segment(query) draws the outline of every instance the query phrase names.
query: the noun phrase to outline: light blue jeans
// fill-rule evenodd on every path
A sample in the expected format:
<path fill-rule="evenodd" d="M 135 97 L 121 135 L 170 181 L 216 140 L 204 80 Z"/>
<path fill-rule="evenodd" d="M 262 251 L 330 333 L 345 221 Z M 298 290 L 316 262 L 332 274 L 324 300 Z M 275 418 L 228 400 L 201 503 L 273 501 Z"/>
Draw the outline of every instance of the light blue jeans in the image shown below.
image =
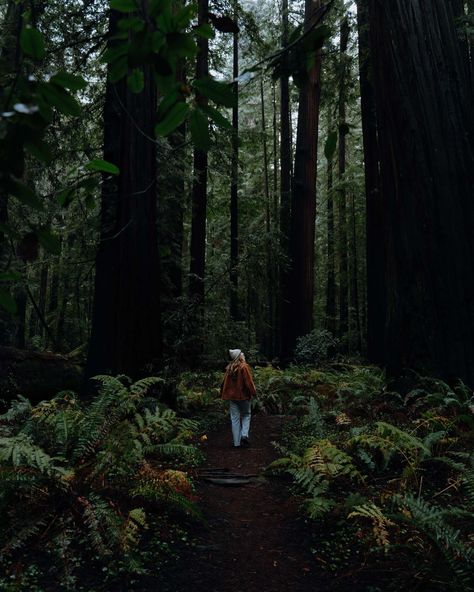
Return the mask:
<path fill-rule="evenodd" d="M 233 441 L 234 446 L 240 446 L 242 436 L 243 437 L 248 437 L 251 417 L 251 404 L 250 400 L 231 400 L 229 403 L 229 408 L 231 421 Z"/>

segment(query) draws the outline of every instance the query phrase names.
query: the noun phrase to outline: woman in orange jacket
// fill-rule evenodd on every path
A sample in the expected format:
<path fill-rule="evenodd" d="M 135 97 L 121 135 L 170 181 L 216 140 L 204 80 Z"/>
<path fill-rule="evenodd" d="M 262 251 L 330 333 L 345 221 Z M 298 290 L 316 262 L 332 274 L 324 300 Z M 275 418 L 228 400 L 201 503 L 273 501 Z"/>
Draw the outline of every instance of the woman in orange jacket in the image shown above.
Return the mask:
<path fill-rule="evenodd" d="M 233 444 L 234 448 L 246 447 L 250 445 L 249 434 L 251 414 L 251 398 L 257 395 L 250 368 L 246 362 L 243 352 L 239 349 L 229 349 L 230 361 L 226 369 L 225 375 L 221 387 L 221 398 L 229 401 L 229 408 L 232 428 Z"/>

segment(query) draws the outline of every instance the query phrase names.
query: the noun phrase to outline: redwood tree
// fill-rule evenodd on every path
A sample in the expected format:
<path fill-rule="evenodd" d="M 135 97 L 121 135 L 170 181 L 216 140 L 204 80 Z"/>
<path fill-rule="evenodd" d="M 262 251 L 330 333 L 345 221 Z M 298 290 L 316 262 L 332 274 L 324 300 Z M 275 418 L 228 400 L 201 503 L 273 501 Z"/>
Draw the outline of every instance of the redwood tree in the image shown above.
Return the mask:
<path fill-rule="evenodd" d="M 386 218 L 384 233 L 386 254 L 385 267 L 386 314 L 385 359 L 390 373 L 399 372 L 404 366 L 450 379 L 457 376 L 474 386 L 474 242 L 472 238 L 474 223 L 474 202 L 472 195 L 474 176 L 472 94 L 466 63 L 462 56 L 451 3 L 434 0 L 370 0 L 371 55 L 373 64 L 381 171 L 381 187 Z"/>
<path fill-rule="evenodd" d="M 192 220 L 190 254 L 191 254 L 189 291 L 191 297 L 196 298 L 198 302 L 202 304 L 204 300 L 204 279 L 205 275 L 206 233 L 207 191 L 208 157 L 207 151 L 200 148 L 195 148 L 193 157 L 194 169 L 194 177 L 192 193 Z M 205 78 L 209 75 L 208 58 L 209 49 L 208 38 L 200 37 L 198 41 L 198 52 L 196 62 L 196 79 Z M 198 26 L 208 23 L 208 0 L 198 0 Z M 206 98 L 201 95 L 197 100 L 202 104 L 206 104 Z"/>
<path fill-rule="evenodd" d="M 151 67 L 144 66 L 144 90 L 139 94 L 131 93 L 125 78 L 116 83 L 111 82 L 109 69 L 104 108 L 104 158 L 121 168 L 118 176 L 105 176 L 102 189 L 100 242 L 96 262 L 95 294 L 91 340 L 87 371 L 89 376 L 101 372 L 125 373 L 134 376 L 159 358 L 161 349 L 159 258 L 156 226 L 156 144 L 153 140 L 156 105 L 156 88 Z M 109 20 L 109 32 L 112 40 L 121 14 L 111 10 Z"/>
<path fill-rule="evenodd" d="M 370 48 L 369 27 L 369 0 L 357 0 L 357 13 L 359 48 L 359 72 L 363 137 L 366 203 L 367 271 L 367 355 L 369 360 L 376 363 L 382 362 L 384 358 L 383 351 L 385 320 L 384 259 L 384 210 L 379 185 L 379 163 L 375 99 Z"/>
<path fill-rule="evenodd" d="M 290 289 L 283 308 L 282 350 L 285 358 L 292 354 L 298 337 L 309 333 L 313 327 L 314 267 L 314 254 L 316 199 L 316 172 L 320 95 L 321 54 L 315 42 L 314 47 L 308 48 L 312 54 L 312 63 L 310 69 L 302 73 L 300 84 L 297 135 L 291 205 L 290 251 L 291 256 Z M 320 0 L 305 0 L 305 10 L 304 31 L 310 30 L 321 16 L 317 9 L 321 6 Z"/>

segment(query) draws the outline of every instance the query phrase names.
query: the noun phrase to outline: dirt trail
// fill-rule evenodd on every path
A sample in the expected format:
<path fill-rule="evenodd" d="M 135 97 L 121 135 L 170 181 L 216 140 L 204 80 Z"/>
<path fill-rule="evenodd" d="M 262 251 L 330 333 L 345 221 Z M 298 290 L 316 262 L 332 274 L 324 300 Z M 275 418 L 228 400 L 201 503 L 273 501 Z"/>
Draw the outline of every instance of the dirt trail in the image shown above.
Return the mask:
<path fill-rule="evenodd" d="M 200 531 L 197 544 L 180 565 L 180 569 L 168 580 L 169 592 L 179 592 L 190 589 L 197 592 L 323 592 L 327 588 L 321 584 L 321 574 L 311 556 L 306 526 L 298 511 L 298 503 L 280 483 L 268 481 L 262 477 L 263 468 L 279 456 L 270 442 L 279 439 L 284 419 L 278 416 L 257 416 L 252 418 L 251 436 L 252 446 L 247 449 L 232 449 L 230 425 L 224 424 L 215 432 L 210 434 L 205 449 L 207 460 L 204 469 L 227 468 L 233 473 L 260 475 L 249 484 L 238 487 L 220 486 L 200 480 L 198 487 L 199 503 L 210 526 Z"/>

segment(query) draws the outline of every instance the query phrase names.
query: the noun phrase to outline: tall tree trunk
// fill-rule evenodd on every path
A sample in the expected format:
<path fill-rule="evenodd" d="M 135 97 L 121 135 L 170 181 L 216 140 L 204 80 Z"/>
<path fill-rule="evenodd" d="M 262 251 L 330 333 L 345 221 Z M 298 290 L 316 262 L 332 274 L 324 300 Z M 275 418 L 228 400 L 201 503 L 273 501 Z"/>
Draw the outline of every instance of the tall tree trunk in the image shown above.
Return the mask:
<path fill-rule="evenodd" d="M 372 0 L 370 7 L 370 31 L 375 87 L 381 168 L 381 185 L 386 217 L 385 224 L 387 313 L 385 344 L 385 355 L 389 373 L 397 373 L 405 367 L 434 374 L 449 380 L 458 376 L 474 387 L 474 243 L 471 236 L 474 223 L 474 203 L 472 199 L 474 175 L 472 95 L 465 63 L 461 56 L 451 4 L 434 0 L 393 0 L 383 2 Z"/>
<path fill-rule="evenodd" d="M 267 140 L 264 95 L 263 75 L 260 80 L 261 116 L 261 129 L 263 146 L 264 166 L 264 184 L 265 206 L 266 247 L 267 305 L 267 316 L 265 346 L 265 351 L 270 358 L 273 354 L 273 346 L 272 348 L 273 336 L 274 306 L 274 297 L 273 262 L 271 240 L 271 200 L 269 182 L 269 164 Z"/>
<path fill-rule="evenodd" d="M 190 249 L 191 253 L 189 289 L 191 297 L 195 298 L 201 306 L 204 302 L 204 292 L 206 241 L 207 184 L 208 162 L 208 155 L 206 151 L 194 148 L 194 177 L 192 195 L 192 221 Z M 196 79 L 205 77 L 209 75 L 208 60 L 208 40 L 202 36 L 198 38 L 198 53 L 196 61 Z M 198 26 L 208 22 L 208 0 L 198 0 Z M 200 104 L 206 104 L 206 97 L 199 97 Z"/>
<path fill-rule="evenodd" d="M 238 161 L 239 155 L 238 151 L 239 137 L 239 118 L 238 95 L 239 57 L 239 49 L 238 45 L 239 41 L 238 32 L 233 32 L 233 91 L 236 98 L 232 113 L 231 163 L 231 183 L 230 216 L 231 235 L 230 240 L 230 277 L 231 283 L 230 306 L 230 314 L 232 319 L 239 320 L 238 281 L 239 245 L 238 220 Z M 233 18 L 237 19 L 237 13 L 235 9 Z"/>
<path fill-rule="evenodd" d="M 23 22 L 24 2 L 9 0 L 7 5 L 3 27 L 3 44 L 0 48 L 0 56 L 2 63 L 2 77 L 3 83 L 0 87 L 0 110 L 5 111 L 10 111 L 10 105 L 6 104 L 8 101 L 10 85 L 14 84 L 15 77 L 20 67 L 21 52 L 19 42 L 20 34 Z M 20 144 L 12 138 L 5 137 L 3 145 L 8 146 L 7 154 L 0 154 L 0 175 L 3 170 L 8 170 L 20 179 L 23 175 L 24 165 L 23 150 L 19 148 Z M 23 334 L 22 340 L 24 343 L 24 324 L 19 316 L 19 323 L 17 327 L 13 316 L 0 307 L 0 343 L 4 345 L 11 345 L 19 339 L 16 333 Z M 5 270 L 9 267 L 12 256 L 12 251 L 9 240 L 0 229 L 0 272 Z M 0 224 L 8 225 L 8 193 L 0 186 Z M 22 294 L 24 301 L 26 296 Z"/>
<path fill-rule="evenodd" d="M 350 213 L 351 219 L 351 234 L 350 247 L 351 265 L 350 282 L 351 286 L 350 293 L 350 306 L 352 313 L 352 325 L 351 329 L 352 343 L 356 346 L 356 350 L 360 355 L 362 348 L 362 339 L 360 313 L 359 290 L 359 270 L 358 251 L 357 238 L 356 215 L 355 195 L 351 190 L 351 209 Z"/>
<path fill-rule="evenodd" d="M 294 180 L 292 189 L 290 246 L 291 260 L 289 301 L 285 302 L 283 330 L 283 350 L 286 358 L 292 355 L 298 337 L 309 333 L 313 327 L 314 273 L 314 248 L 315 236 L 317 149 L 320 97 L 321 52 L 316 49 L 313 63 L 300 87 L 297 136 L 295 158 Z M 316 11 L 321 5 L 320 0 L 306 0 L 304 29 L 308 30 L 313 24 L 316 17 Z"/>
<path fill-rule="evenodd" d="M 104 111 L 104 158 L 120 167 L 120 175 L 114 178 L 104 177 L 101 216 L 101 233 L 96 262 L 95 294 L 91 341 L 87 367 L 88 376 L 101 372 L 123 373 L 136 376 L 158 360 L 161 354 L 160 287 L 156 205 L 156 143 L 152 140 L 156 105 L 156 89 L 151 67 L 143 67 L 145 85 L 141 94 L 130 93 L 125 78 L 115 84 L 107 81 Z M 115 35 L 120 14 L 112 9 L 109 22 L 110 38 Z"/>
<path fill-rule="evenodd" d="M 183 294 L 183 256 L 185 200 L 186 190 L 185 184 L 187 171 L 186 124 L 182 123 L 169 137 L 169 147 L 164 147 L 164 154 L 158 156 L 158 166 L 166 172 L 164 176 L 159 176 L 158 197 L 158 214 L 159 220 L 158 229 L 162 275 L 162 315 L 164 319 L 172 311 L 176 310 L 177 301 Z M 177 69 L 176 76 L 177 83 L 186 84 L 185 64 L 183 60 Z M 166 333 L 163 340 L 167 341 Z M 178 6 L 183 6 L 181 1 Z"/>
<path fill-rule="evenodd" d="M 348 257 L 347 224 L 346 187 L 345 181 L 346 159 L 346 145 L 347 125 L 346 121 L 347 81 L 347 57 L 346 53 L 349 35 L 349 26 L 347 17 L 341 22 L 340 37 L 340 56 L 341 70 L 339 84 L 338 114 L 339 118 L 338 151 L 338 179 L 340 187 L 338 193 L 338 234 L 339 238 L 338 245 L 339 275 L 339 334 L 340 338 L 348 337 L 349 322 L 348 307 Z"/>
<path fill-rule="evenodd" d="M 386 301 L 384 285 L 385 255 L 384 229 L 385 219 L 385 214 L 380 191 L 379 164 L 375 98 L 373 83 L 373 73 L 370 49 L 369 22 L 369 0 L 357 0 L 357 13 L 359 48 L 359 71 L 363 136 L 366 206 L 367 312 L 367 358 L 374 363 L 381 363 L 384 359 L 383 351 L 386 311 Z"/>
<path fill-rule="evenodd" d="M 282 324 L 285 320 L 283 311 L 290 298 L 289 293 L 290 286 L 288 265 L 290 256 L 289 251 L 290 218 L 291 214 L 291 157 L 290 109 L 289 78 L 285 73 L 280 79 L 280 249 L 281 255 L 279 269 L 279 317 L 278 340 L 278 349 L 281 355 L 284 349 L 281 339 L 283 332 Z M 288 19 L 288 0 L 282 0 L 282 32 L 281 41 L 282 47 L 286 47 L 288 43 L 289 32 Z"/>
<path fill-rule="evenodd" d="M 335 252 L 334 229 L 334 211 L 333 188 L 333 164 L 332 159 L 327 161 L 327 273 L 326 296 L 326 327 L 334 336 L 336 333 L 336 294 L 335 271 Z"/>

